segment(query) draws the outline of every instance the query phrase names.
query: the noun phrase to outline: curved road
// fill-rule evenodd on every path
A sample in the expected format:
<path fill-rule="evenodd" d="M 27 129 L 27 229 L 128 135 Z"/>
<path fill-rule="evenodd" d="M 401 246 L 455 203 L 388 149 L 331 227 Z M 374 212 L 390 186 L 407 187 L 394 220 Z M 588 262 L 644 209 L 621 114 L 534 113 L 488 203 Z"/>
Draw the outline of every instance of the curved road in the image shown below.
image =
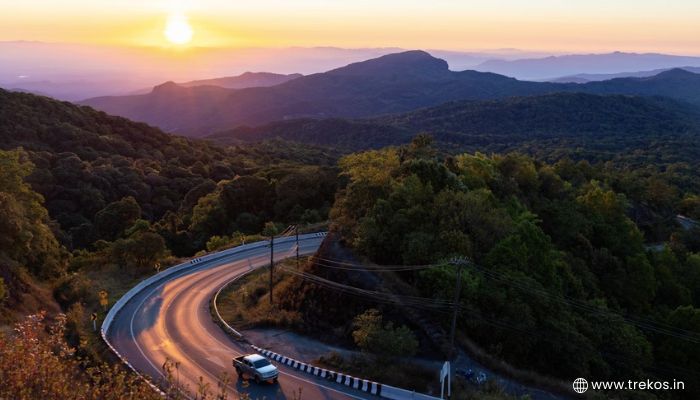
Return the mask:
<path fill-rule="evenodd" d="M 251 352 L 249 345 L 232 340 L 213 320 L 209 311 L 209 301 L 218 289 L 234 278 L 256 268 L 269 265 L 269 247 L 259 247 L 201 262 L 195 267 L 163 279 L 144 289 L 126 303 L 115 317 L 107 333 L 108 340 L 138 371 L 152 377 L 154 381 L 162 381 L 164 377 L 162 367 L 167 358 L 181 363 L 176 378 L 194 394 L 201 376 L 212 393 L 217 393 L 219 378 L 224 370 L 232 377 L 227 389 L 230 398 L 238 397 L 237 393 L 249 393 L 252 399 L 298 399 L 299 390 L 303 399 L 364 399 L 370 397 L 365 393 L 315 377 L 281 365 L 277 365 L 281 372 L 278 384 L 246 385 L 242 380 L 238 380 L 230 361 L 233 357 Z M 300 254 L 314 253 L 324 238 L 317 235 L 300 235 Z M 294 256 L 295 242 L 275 243 L 275 260 Z"/>

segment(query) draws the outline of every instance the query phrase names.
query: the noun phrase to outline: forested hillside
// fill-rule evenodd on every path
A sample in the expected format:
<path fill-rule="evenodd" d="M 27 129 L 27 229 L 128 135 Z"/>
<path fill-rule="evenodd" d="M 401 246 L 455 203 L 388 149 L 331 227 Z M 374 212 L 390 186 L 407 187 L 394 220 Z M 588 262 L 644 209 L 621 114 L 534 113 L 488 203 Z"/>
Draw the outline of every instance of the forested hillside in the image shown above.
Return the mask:
<path fill-rule="evenodd" d="M 350 151 L 406 143 L 418 132 L 429 132 L 445 147 L 463 146 L 481 149 L 508 145 L 513 146 L 530 140 L 559 139 L 575 139 L 614 140 L 629 144 L 640 138 L 658 138 L 700 132 L 700 108 L 661 97 L 651 98 L 617 95 L 604 96 L 578 93 L 557 93 L 545 95 L 482 101 L 456 101 L 403 114 L 360 120 L 326 119 L 281 121 L 257 127 L 242 127 L 214 134 L 210 138 L 223 143 L 252 142 L 275 137 L 311 144 L 334 145 Z"/>
<path fill-rule="evenodd" d="M 325 220 L 333 199 L 336 183 L 335 155 L 326 150 L 272 142 L 246 147 L 223 148 L 203 141 L 194 141 L 169 135 L 149 126 L 44 97 L 0 90 L 0 123 L 2 235 L 0 297 L 0 315 L 5 322 L 42 309 L 74 311 L 73 344 L 79 343 L 83 306 L 96 307 L 98 288 L 111 286 L 119 292 L 155 268 L 173 262 L 172 256 L 190 256 L 199 251 L 225 246 L 247 235 L 259 233 L 266 222 L 287 223 L 313 223 Z"/>
<path fill-rule="evenodd" d="M 301 143 L 334 146 L 347 152 L 408 143 L 416 133 L 426 132 L 434 136 L 438 149 L 451 154 L 479 151 L 484 153 L 518 151 L 552 162 L 565 158 L 595 162 L 613 162 L 619 168 L 646 168 L 669 173 L 683 173 L 685 182 L 680 185 L 700 192 L 700 183 L 692 171 L 700 168 L 700 144 L 697 139 L 700 132 L 700 110 L 692 106 L 669 99 L 614 95 L 610 96 L 559 93 L 548 95 L 512 98 L 503 100 L 453 102 L 408 113 L 367 120 L 345 120 L 339 119 L 283 121 L 252 128 L 239 128 L 214 135 L 210 138 L 221 143 L 244 143 L 273 138 L 280 138 Z"/>
<path fill-rule="evenodd" d="M 213 144 L 171 136 L 149 126 L 44 97 L 0 90 L 0 325 L 21 321 L 29 314 L 47 311 L 20 323 L 16 336 L 0 332 L 0 373 L 3 383 L 0 396 L 26 393 L 18 398 L 149 398 L 153 393 L 150 388 L 118 367 L 100 366 L 112 356 L 92 330 L 89 315 L 94 311 L 102 319 L 107 308 L 102 306 L 97 293 L 105 289 L 107 304 L 111 304 L 139 280 L 178 261 L 177 257 L 233 245 L 251 235 L 258 234 L 265 224 L 314 223 L 325 220 L 336 190 L 335 154 L 328 150 L 271 141 L 253 146 L 223 148 Z M 37 368 L 51 374 L 38 380 Z"/>
<path fill-rule="evenodd" d="M 271 143 L 226 149 L 203 141 L 190 140 L 165 134 L 158 129 L 90 109 L 33 95 L 0 91 L 0 148 L 11 149 L 22 147 L 36 167 L 27 178 L 33 189 L 43 195 L 51 218 L 57 221 L 59 238 L 69 249 L 90 248 L 96 240 L 115 240 L 139 218 L 152 222 L 175 254 L 189 255 L 202 248 L 212 234 L 257 233 L 266 221 L 299 222 L 304 212 L 306 220 L 321 220 L 333 197 L 335 156 L 327 150 Z M 228 218 L 222 221 L 226 226 L 210 227 L 215 231 L 208 231 L 201 221 L 219 210 L 220 196 L 228 196 Z M 308 190 L 300 191 L 289 182 L 309 180 Z M 267 197 L 259 204 L 256 195 L 264 193 Z M 298 168 L 306 163 L 313 166 Z"/>
<path fill-rule="evenodd" d="M 380 264 L 434 265 L 421 271 L 400 272 L 401 279 L 419 289 L 421 296 L 449 301 L 453 298 L 457 269 L 446 261 L 455 256 L 468 257 L 470 261 L 462 273 L 461 305 L 458 329 L 461 338 L 473 340 L 493 354 L 519 367 L 568 380 L 576 375 L 601 379 L 646 379 L 650 377 L 698 382 L 700 375 L 700 244 L 697 230 L 689 232 L 665 219 L 665 209 L 699 204 L 696 194 L 683 194 L 663 176 L 646 176 L 601 165 L 563 160 L 551 165 L 514 153 L 501 155 L 463 154 L 446 158 L 438 157 L 427 136 L 418 136 L 409 146 L 352 154 L 339 162 L 348 184 L 341 188 L 331 215 L 334 227 L 358 253 Z M 645 204 L 673 230 L 666 247 L 658 252 L 645 250 L 643 234 L 633 217 L 640 204 Z M 431 316 L 449 328 L 449 313 Z"/>

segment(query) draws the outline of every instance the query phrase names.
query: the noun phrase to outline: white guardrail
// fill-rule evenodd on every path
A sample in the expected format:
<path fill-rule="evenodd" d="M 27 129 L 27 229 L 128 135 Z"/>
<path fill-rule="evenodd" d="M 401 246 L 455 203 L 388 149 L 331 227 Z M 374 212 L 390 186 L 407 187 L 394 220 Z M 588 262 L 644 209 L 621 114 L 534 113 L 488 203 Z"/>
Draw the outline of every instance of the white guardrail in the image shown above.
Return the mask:
<path fill-rule="evenodd" d="M 101 325 L 101 337 L 114 354 L 135 373 L 144 380 L 156 391 L 165 397 L 163 392 L 147 378 L 143 375 L 124 357 L 117 351 L 107 338 L 107 334 L 112 323 L 115 317 L 130 300 L 139 293 L 148 287 L 164 280 L 178 273 L 201 266 L 202 263 L 230 256 L 231 255 L 249 250 L 267 246 L 268 241 L 263 240 L 258 242 L 250 243 L 192 259 L 186 262 L 169 268 L 142 281 L 131 289 L 120 298 L 110 309 Z M 298 240 L 303 240 L 315 238 L 321 236 L 325 236 L 325 232 L 300 235 Z M 276 238 L 275 243 L 284 243 L 297 240 L 293 237 Z"/>

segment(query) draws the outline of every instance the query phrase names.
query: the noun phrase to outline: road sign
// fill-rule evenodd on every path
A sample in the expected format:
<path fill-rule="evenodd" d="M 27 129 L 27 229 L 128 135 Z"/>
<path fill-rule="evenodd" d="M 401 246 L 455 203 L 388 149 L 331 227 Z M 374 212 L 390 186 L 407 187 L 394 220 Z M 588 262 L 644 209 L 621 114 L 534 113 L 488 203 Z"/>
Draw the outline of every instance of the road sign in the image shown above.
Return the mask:
<path fill-rule="evenodd" d="M 98 293 L 98 294 L 100 298 L 100 304 L 106 312 L 107 305 L 109 304 L 108 297 L 108 293 L 104 290 L 100 290 Z"/>
<path fill-rule="evenodd" d="M 90 317 L 92 321 L 93 325 L 93 331 L 97 331 L 97 325 L 96 323 L 98 315 L 96 315 L 98 314 L 93 312 Z"/>

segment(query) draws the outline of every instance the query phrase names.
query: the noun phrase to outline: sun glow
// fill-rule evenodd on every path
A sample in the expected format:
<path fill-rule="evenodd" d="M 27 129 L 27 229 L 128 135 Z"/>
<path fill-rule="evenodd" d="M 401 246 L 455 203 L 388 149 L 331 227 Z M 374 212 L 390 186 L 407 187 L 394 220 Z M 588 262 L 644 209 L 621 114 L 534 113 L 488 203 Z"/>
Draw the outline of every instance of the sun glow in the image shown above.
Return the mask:
<path fill-rule="evenodd" d="M 164 32 L 166 39 L 170 42 L 177 45 L 184 45 L 190 42 L 193 36 L 193 31 L 186 16 L 182 14 L 171 14 L 168 18 Z"/>

